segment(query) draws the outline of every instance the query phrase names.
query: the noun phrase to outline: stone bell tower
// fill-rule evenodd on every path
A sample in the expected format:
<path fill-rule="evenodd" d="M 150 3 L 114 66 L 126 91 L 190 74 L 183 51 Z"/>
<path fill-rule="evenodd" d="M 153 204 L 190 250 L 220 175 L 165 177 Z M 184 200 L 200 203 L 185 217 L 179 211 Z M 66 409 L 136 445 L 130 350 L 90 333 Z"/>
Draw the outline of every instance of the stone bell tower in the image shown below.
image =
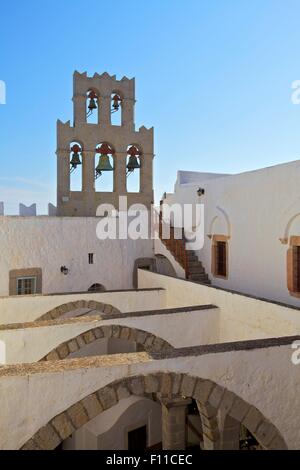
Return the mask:
<path fill-rule="evenodd" d="M 119 205 L 119 196 L 127 196 L 127 206 L 137 203 L 143 204 L 149 209 L 153 200 L 153 128 L 147 129 L 143 126 L 135 131 L 134 117 L 135 95 L 135 80 L 124 77 L 120 80 L 106 73 L 100 75 L 96 73 L 93 77 L 88 77 L 86 72 L 82 74 L 75 71 L 73 88 L 74 120 L 73 125 L 69 122 L 63 123 L 58 120 L 57 125 L 57 216 L 95 216 L 97 208 L 101 203 L 111 203 L 118 209 Z M 112 163 L 111 168 L 113 172 L 113 192 L 95 191 L 95 179 L 102 174 L 96 164 L 101 153 L 102 163 L 108 163 L 109 157 Z M 140 185 L 139 192 L 127 192 L 127 176 L 132 170 L 128 161 L 132 157 L 140 174 Z M 70 173 L 76 169 L 82 164 L 82 186 L 80 191 L 71 191 L 70 184 Z M 111 121 L 112 112 L 119 109 L 121 113 L 121 125 L 113 125 Z M 97 123 L 89 123 L 87 119 L 88 112 L 95 112 L 98 117 Z"/>

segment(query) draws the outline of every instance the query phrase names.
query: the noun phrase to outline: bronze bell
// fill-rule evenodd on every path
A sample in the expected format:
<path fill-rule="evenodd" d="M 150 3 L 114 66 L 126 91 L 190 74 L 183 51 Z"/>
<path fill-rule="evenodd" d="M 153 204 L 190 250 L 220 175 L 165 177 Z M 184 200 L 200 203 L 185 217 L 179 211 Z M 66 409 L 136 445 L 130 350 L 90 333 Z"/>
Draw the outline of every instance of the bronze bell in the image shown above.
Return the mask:
<path fill-rule="evenodd" d="M 91 91 L 88 96 L 89 96 L 89 101 L 88 108 L 91 114 L 93 111 L 93 110 L 97 109 L 97 107 L 96 100 L 97 96 L 95 92 Z"/>
<path fill-rule="evenodd" d="M 71 168 L 76 169 L 77 166 L 82 164 L 81 163 L 80 157 L 78 151 L 74 151 L 72 155 L 72 158 L 70 162 Z"/>
<path fill-rule="evenodd" d="M 96 168 L 96 175 L 100 176 L 101 175 L 103 171 L 113 171 L 113 168 L 110 162 L 109 156 L 106 154 L 101 154 L 99 158 L 99 162 Z"/>
<path fill-rule="evenodd" d="M 140 163 L 138 161 L 137 157 L 135 155 L 131 155 L 129 158 L 128 162 L 127 167 L 128 172 L 131 172 L 135 170 L 140 168 Z"/>
<path fill-rule="evenodd" d="M 121 99 L 120 99 L 119 95 L 115 94 L 112 99 L 113 105 L 112 103 L 113 109 L 114 111 L 118 111 L 120 106 Z"/>
<path fill-rule="evenodd" d="M 88 108 L 91 112 L 95 109 L 97 109 L 97 106 L 94 98 L 90 98 L 88 106 Z"/>

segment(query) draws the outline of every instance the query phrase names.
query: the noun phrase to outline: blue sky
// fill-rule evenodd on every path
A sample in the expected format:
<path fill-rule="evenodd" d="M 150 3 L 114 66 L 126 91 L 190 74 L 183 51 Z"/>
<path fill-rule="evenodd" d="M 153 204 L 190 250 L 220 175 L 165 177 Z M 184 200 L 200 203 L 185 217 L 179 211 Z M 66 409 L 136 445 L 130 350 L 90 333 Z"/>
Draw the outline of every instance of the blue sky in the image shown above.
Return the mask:
<path fill-rule="evenodd" d="M 300 107 L 291 103 L 291 83 L 300 78 L 300 0 L 39 0 L 2 0 L 0 7 L 0 79 L 5 81 L 7 88 L 7 105 L 0 105 L 0 199 L 6 202 L 7 212 L 13 212 L 18 202 L 30 203 L 38 201 L 40 213 L 48 201 L 55 202 L 56 172 L 56 119 L 67 120 L 72 118 L 72 74 L 75 69 L 90 73 L 107 71 L 120 77 L 136 77 L 136 125 L 155 126 L 155 189 L 157 198 L 165 191 L 171 191 L 179 169 L 235 173 L 297 159 L 300 155 Z"/>

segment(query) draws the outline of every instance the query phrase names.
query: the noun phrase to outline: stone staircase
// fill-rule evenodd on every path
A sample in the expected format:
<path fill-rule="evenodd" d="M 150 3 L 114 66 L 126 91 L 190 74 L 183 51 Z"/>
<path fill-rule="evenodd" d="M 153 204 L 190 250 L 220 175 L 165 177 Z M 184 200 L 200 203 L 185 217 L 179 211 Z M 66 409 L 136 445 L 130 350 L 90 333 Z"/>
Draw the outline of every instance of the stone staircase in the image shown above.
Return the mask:
<path fill-rule="evenodd" d="M 163 238 L 163 223 L 165 227 L 166 225 L 162 218 L 162 214 L 160 212 L 159 225 L 159 236 L 162 242 L 166 247 L 172 254 L 178 263 L 182 266 L 185 271 L 186 279 L 205 284 L 212 284 L 208 277 L 202 264 L 199 260 L 194 250 L 186 250 L 186 242 L 183 229 L 175 229 L 171 226 L 167 228 L 170 230 L 170 238 Z"/>

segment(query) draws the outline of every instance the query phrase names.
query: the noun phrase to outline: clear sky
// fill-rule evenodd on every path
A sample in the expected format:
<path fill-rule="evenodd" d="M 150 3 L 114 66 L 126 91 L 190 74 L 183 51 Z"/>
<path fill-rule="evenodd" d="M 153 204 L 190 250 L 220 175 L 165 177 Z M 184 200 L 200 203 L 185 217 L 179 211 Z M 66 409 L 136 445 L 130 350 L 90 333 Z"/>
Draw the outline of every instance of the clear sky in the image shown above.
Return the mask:
<path fill-rule="evenodd" d="M 7 104 L 0 106 L 0 200 L 5 200 L 8 211 L 12 212 L 18 202 L 30 203 L 38 202 L 40 213 L 48 201 L 55 203 L 56 171 L 56 119 L 67 120 L 72 118 L 72 74 L 75 69 L 90 74 L 106 71 L 120 78 L 124 75 L 136 78 L 136 125 L 155 126 L 155 189 L 157 198 L 165 191 L 172 191 L 178 169 L 234 173 L 298 159 L 300 155 L 300 106 L 291 103 L 291 83 L 300 78 L 300 0 L 25 0 L 0 0 L 0 79 L 5 81 L 7 88 Z"/>

